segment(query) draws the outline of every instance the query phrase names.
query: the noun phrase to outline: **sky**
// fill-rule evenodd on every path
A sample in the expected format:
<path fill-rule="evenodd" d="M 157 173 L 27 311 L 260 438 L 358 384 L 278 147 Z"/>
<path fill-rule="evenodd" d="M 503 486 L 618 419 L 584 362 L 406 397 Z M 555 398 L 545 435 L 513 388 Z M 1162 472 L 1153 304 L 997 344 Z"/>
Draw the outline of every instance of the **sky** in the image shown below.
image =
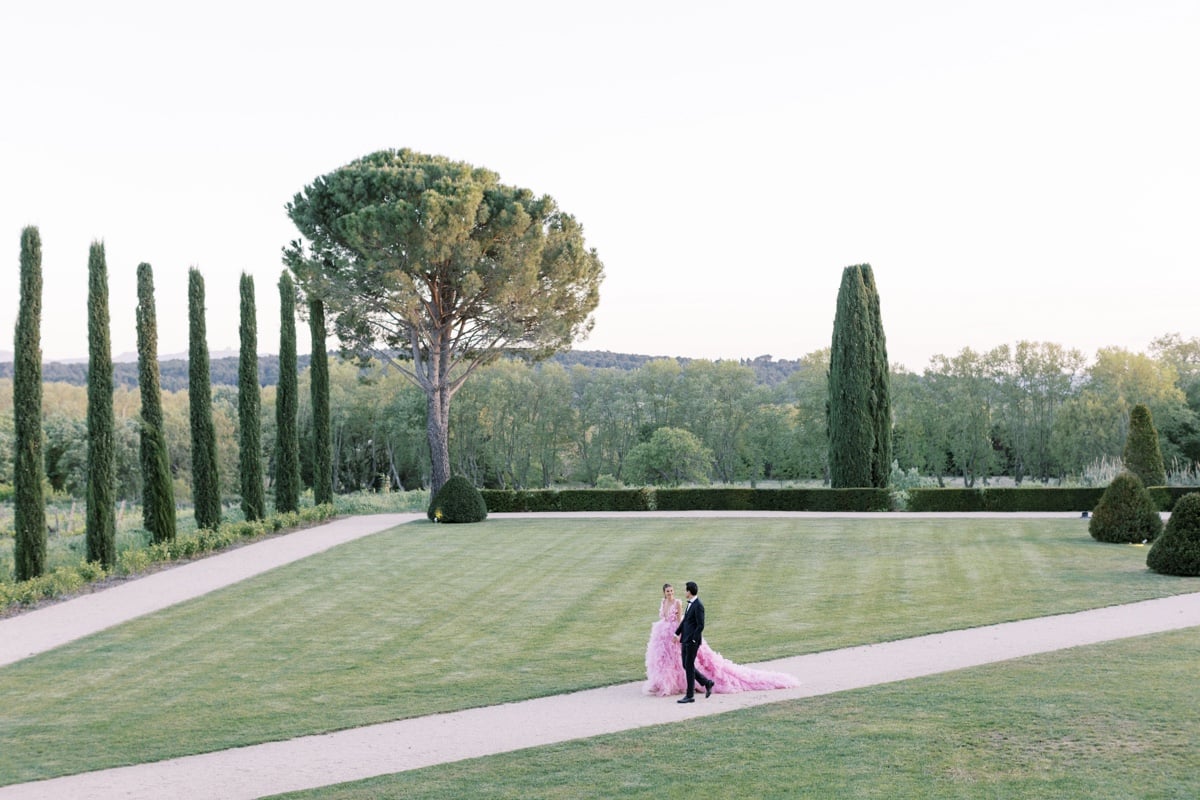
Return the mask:
<path fill-rule="evenodd" d="M 1200 4 L 1192 0 L 813 2 L 607 1 L 603 3 L 366 0 L 178 3 L 41 1 L 0 7 L 0 351 L 11 351 L 18 303 L 21 230 L 38 225 L 43 245 L 43 352 L 46 360 L 87 357 L 87 250 L 103 240 L 108 263 L 113 355 L 135 352 L 136 266 L 145 260 L 154 268 L 161 355 L 187 351 L 187 271 L 195 265 L 206 279 L 208 345 L 213 353 L 238 349 L 238 284 L 243 271 L 255 280 L 260 353 L 277 352 L 281 249 L 297 235 L 284 206 L 312 180 L 376 150 L 407 147 L 492 169 L 505 182 L 551 196 L 580 222 L 606 268 L 593 332 L 576 349 L 713 359 L 796 358 L 829 345 L 842 268 L 870 262 L 876 275 L 890 360 L 919 373 L 933 356 L 1027 340 L 1075 347 L 1091 359 L 1102 346 L 1142 351 L 1160 334 L 1200 337 Z M 307 353 L 307 325 L 299 324 L 298 349 Z"/>

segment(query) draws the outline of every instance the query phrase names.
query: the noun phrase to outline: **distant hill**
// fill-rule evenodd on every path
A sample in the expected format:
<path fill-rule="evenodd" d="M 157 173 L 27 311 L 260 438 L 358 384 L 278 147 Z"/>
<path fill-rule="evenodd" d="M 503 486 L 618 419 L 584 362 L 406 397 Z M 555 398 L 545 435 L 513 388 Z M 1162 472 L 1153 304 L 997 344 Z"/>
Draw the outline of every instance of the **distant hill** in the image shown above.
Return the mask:
<path fill-rule="evenodd" d="M 550 359 L 568 368 L 577 365 L 595 369 L 636 370 L 651 361 L 671 357 L 616 353 L 605 351 L 572 351 L 558 353 Z M 776 386 L 801 367 L 799 361 L 775 360 L 765 354 L 754 359 L 743 359 L 738 362 L 754 369 L 759 383 Z M 87 361 L 45 362 L 42 367 L 43 381 L 87 385 Z M 188 385 L 188 363 L 185 357 L 166 356 L 160 359 L 160 379 L 162 387 L 169 391 L 184 391 Z M 215 355 L 210 357 L 210 383 L 215 386 L 238 386 L 238 355 Z M 119 359 L 114 365 L 114 385 L 134 387 L 138 386 L 138 368 L 135 357 L 132 361 Z M 278 383 L 279 368 L 277 355 L 258 355 L 259 384 L 263 386 L 272 386 Z M 11 378 L 13 374 L 12 353 L 0 353 L 5 359 L 0 364 L 0 378 Z M 307 368 L 311 356 L 299 355 L 297 361 L 299 370 Z M 679 363 L 684 366 L 693 359 L 677 357 Z"/>

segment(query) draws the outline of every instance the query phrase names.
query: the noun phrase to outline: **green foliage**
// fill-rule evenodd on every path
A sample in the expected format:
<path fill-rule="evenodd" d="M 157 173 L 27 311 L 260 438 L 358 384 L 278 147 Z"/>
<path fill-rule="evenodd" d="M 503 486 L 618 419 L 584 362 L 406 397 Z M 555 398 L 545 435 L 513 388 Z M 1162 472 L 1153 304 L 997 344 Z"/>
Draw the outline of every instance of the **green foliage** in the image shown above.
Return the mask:
<path fill-rule="evenodd" d="M 667 486 L 677 486 L 683 483 L 707 483 L 713 464 L 713 454 L 694 433 L 681 428 L 661 427 L 653 432 L 648 441 L 640 443 L 629 450 L 625 465 L 630 482 Z"/>
<path fill-rule="evenodd" d="M 886 488 L 890 474 L 892 449 L 890 391 L 886 347 L 880 314 L 879 299 L 870 265 L 863 264 L 845 268 L 838 294 L 830 356 L 828 415 L 830 480 L 833 488 L 868 487 Z"/>
<path fill-rule="evenodd" d="M 88 270 L 89 278 L 88 309 L 89 370 L 87 424 L 88 432 L 86 541 L 88 560 L 98 562 L 110 569 L 116 564 L 115 534 L 116 530 L 115 504 L 114 441 L 115 436 L 110 321 L 106 260 L 103 243 L 93 242 L 90 249 Z"/>
<path fill-rule="evenodd" d="M 195 267 L 189 269 L 189 400 L 192 453 L 192 483 L 196 522 L 199 527 L 214 529 L 220 524 L 221 510 L 216 441 L 213 417 L 205 318 L 205 293 L 203 277 Z"/>
<path fill-rule="evenodd" d="M 453 476 L 433 495 L 427 514 L 431 521 L 447 523 L 474 523 L 486 520 L 488 508 L 479 490 L 465 478 L 461 476 Z"/>
<path fill-rule="evenodd" d="M 1159 440 L 1159 434 L 1155 427 L 1150 409 L 1144 404 L 1136 404 L 1130 412 L 1129 429 L 1122 456 L 1125 468 L 1139 477 L 1144 485 L 1148 487 L 1164 486 L 1168 482 Z"/>
<path fill-rule="evenodd" d="M 1176 504 L 1161 536 L 1156 539 L 1147 556 L 1147 567 L 1161 574 L 1193 577 L 1200 576 L 1200 493 L 1193 492 L 1182 497 Z"/>
<path fill-rule="evenodd" d="M 280 347 L 279 359 L 280 373 L 276 397 L 275 497 L 275 509 L 278 513 L 298 510 L 301 489 L 300 475 L 298 427 L 298 384 L 295 319 L 295 286 L 289 273 L 285 270 L 281 275 L 279 286 L 281 306 Z"/>
<path fill-rule="evenodd" d="M 1130 472 L 1123 472 L 1115 478 L 1104 492 L 1093 512 L 1089 525 L 1089 534 L 1098 541 L 1114 543 L 1137 543 L 1154 540 L 1162 530 L 1164 524 L 1150 494 L 1137 476 Z"/>
<path fill-rule="evenodd" d="M 83 561 L 74 566 L 62 566 L 46 574 L 12 583 L 0 583 L 0 611 L 12 605 L 32 605 L 43 600 L 77 592 L 87 584 L 107 577 L 108 572 L 100 562 Z"/>
<path fill-rule="evenodd" d="M 297 194 L 286 210 L 304 238 L 290 245 L 284 258 L 309 296 L 321 298 L 343 346 L 360 356 L 381 355 L 420 386 L 427 396 L 432 487 L 435 491 L 449 478 L 449 402 L 477 365 L 485 364 L 509 349 L 538 360 L 562 349 L 591 327 L 591 314 L 598 302 L 602 265 L 596 253 L 585 246 L 581 226 L 548 196 L 537 197 L 529 190 L 503 185 L 495 173 L 464 163 L 405 150 L 387 150 L 368 155 L 318 179 Z M 404 361 L 387 354 L 399 351 Z"/>
<path fill-rule="evenodd" d="M 141 405 L 141 425 L 139 430 L 140 460 L 142 476 L 143 523 L 154 542 L 172 541 L 176 534 L 176 519 L 174 494 L 167 443 L 165 437 L 159 371 L 157 326 L 152 267 L 143 261 L 137 268 L 138 300 L 136 315 L 137 326 L 138 370 Z"/>
<path fill-rule="evenodd" d="M 40 334 L 42 297 L 41 241 L 38 228 L 30 226 L 22 230 L 20 262 L 20 301 L 15 336 L 13 395 L 14 439 L 14 523 L 15 535 L 14 550 L 15 572 L 18 580 L 32 579 L 43 574 L 46 566 L 46 529 L 43 487 L 44 477 L 42 418 L 42 391 Z"/>
<path fill-rule="evenodd" d="M 256 311 L 253 276 L 243 273 L 240 282 L 241 295 L 238 410 L 240 435 L 239 470 L 242 507 L 244 518 L 251 521 L 262 519 L 266 513 L 262 458 L 260 400 L 258 377 L 257 332 Z"/>
<path fill-rule="evenodd" d="M 312 414 L 313 486 L 314 501 L 319 504 L 333 502 L 332 445 L 329 375 L 324 304 L 317 298 L 309 301 L 309 316 L 312 347 L 310 373 Z"/>

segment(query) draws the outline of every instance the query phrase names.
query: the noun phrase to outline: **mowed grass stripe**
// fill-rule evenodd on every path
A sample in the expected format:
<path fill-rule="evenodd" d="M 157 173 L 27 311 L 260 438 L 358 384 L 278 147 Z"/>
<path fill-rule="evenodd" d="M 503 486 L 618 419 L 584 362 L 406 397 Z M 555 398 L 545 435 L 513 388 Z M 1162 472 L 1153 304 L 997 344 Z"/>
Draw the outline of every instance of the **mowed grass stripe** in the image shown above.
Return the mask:
<path fill-rule="evenodd" d="M 710 641 L 728 657 L 745 662 L 1191 591 L 1191 584 L 1147 572 L 1142 548 L 1098 545 L 1076 520 L 915 520 L 882 516 L 868 520 L 768 519 L 507 519 L 466 526 L 413 524 L 343 546 L 196 600 L 0 670 L 0 783 L 9 783 L 593 687 L 642 678 L 644 645 L 662 581 L 697 580 L 710 613 Z"/>

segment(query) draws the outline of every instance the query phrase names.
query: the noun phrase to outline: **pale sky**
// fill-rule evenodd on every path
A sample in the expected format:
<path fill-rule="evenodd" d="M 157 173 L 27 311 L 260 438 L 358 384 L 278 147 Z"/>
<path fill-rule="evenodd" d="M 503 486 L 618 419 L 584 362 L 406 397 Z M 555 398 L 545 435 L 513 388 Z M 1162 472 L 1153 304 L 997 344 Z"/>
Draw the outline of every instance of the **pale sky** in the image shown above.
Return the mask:
<path fill-rule="evenodd" d="M 841 271 L 867 261 L 876 273 L 891 360 L 921 372 L 933 355 L 1032 339 L 1078 348 L 1089 358 L 1106 345 L 1142 351 L 1161 333 L 1200 334 L 1200 3 L 1190 0 L 947 2 L 724 2 L 382 2 L 73 2 L 41 1 L 0 6 L 0 350 L 11 351 L 17 305 L 20 232 L 26 224 L 39 226 L 44 249 L 43 350 L 47 360 L 87 356 L 87 258 L 92 239 L 107 245 L 114 355 L 135 351 L 136 265 L 148 260 L 155 270 L 161 354 L 187 351 L 187 269 L 194 264 L 206 278 L 210 350 L 237 349 L 239 275 L 255 276 L 260 352 L 277 352 L 280 249 L 297 234 L 283 208 L 312 179 L 378 149 L 408 147 L 493 169 L 503 181 L 550 195 L 579 220 L 606 270 L 594 332 L 577 349 L 708 358 L 798 357 L 829 345 Z M 299 326 L 299 349 L 307 353 L 307 326 Z"/>

